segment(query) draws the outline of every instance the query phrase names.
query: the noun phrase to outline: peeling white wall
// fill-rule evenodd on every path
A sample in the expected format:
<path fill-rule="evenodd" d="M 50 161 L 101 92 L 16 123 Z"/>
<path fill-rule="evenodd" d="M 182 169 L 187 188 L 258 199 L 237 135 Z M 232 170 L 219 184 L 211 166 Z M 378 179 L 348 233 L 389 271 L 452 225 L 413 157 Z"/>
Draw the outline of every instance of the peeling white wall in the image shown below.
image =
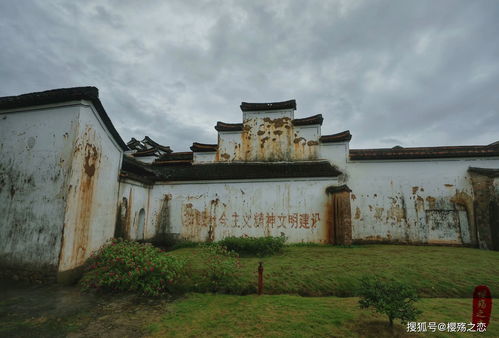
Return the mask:
<path fill-rule="evenodd" d="M 476 167 L 493 168 L 499 167 L 499 159 L 463 159 L 376 161 L 354 161 L 347 163 L 348 186 L 352 189 L 351 200 L 352 222 L 352 236 L 354 240 L 373 241 L 393 241 L 438 244 L 470 244 L 476 236 L 473 213 L 473 192 L 470 175 L 466 172 L 470 166 Z"/>
<path fill-rule="evenodd" d="M 310 179 L 263 180 L 228 182 L 204 182 L 171 184 L 157 183 L 152 190 L 148 227 L 148 233 L 153 233 L 156 228 L 156 221 L 165 195 L 169 195 L 169 219 L 171 231 L 186 239 L 195 241 L 218 240 L 228 236 L 287 236 L 289 242 L 327 242 L 326 211 L 327 197 L 325 191 L 326 187 L 337 184 L 336 179 Z"/>
<path fill-rule="evenodd" d="M 306 126 L 293 126 L 292 130 L 293 134 L 293 141 L 292 156 L 293 160 L 314 160 L 319 158 L 320 152 L 319 138 L 321 133 L 321 129 L 320 125 L 310 125 Z"/>
<path fill-rule="evenodd" d="M 243 130 L 241 144 L 238 155 L 236 155 L 236 160 L 253 161 L 288 161 L 292 160 L 292 154 L 293 126 L 291 122 L 294 117 L 294 109 L 286 110 L 243 112 Z"/>
<path fill-rule="evenodd" d="M 215 160 L 217 161 L 225 162 L 237 160 L 241 160 L 240 153 L 240 149 L 242 145 L 242 132 L 238 131 L 230 131 L 226 132 L 218 132 L 218 147 Z"/>
<path fill-rule="evenodd" d="M 72 162 L 72 169 L 69 181 L 67 203 L 64 221 L 65 226 L 63 243 L 59 265 L 59 271 L 66 271 L 80 266 L 93 251 L 101 247 L 105 242 L 113 237 L 116 219 L 119 184 L 118 178 L 123 152 L 103 123 L 92 104 L 83 101 L 78 114 L 78 127 L 74 146 Z"/>
<path fill-rule="evenodd" d="M 65 106 L 29 108 L 15 111 L 0 111 L 0 206 L 0 264 L 30 270 L 49 271 L 57 269 L 63 229 L 68 183 L 71 167 L 74 143 L 78 127 L 78 118 L 79 106 Z"/>
<path fill-rule="evenodd" d="M 498 158 L 372 161 L 348 161 L 348 142 L 319 144 L 320 126 L 292 126 L 293 110 L 243 113 L 243 132 L 220 132 L 218 153 L 194 153 L 194 163 L 206 163 L 216 161 L 292 161 L 327 159 L 345 174 L 337 178 L 276 179 L 179 182 L 158 182 L 152 187 L 128 179 L 118 180 L 123 152 L 105 126 L 92 104 L 86 101 L 75 101 L 64 104 L 0 112 L 0 247 L 0 263 L 32 270 L 69 271 L 82 265 L 86 258 L 114 235 L 117 216 L 126 219 L 126 229 L 131 239 L 152 239 L 165 230 L 192 241 L 219 240 L 228 236 L 287 236 L 289 242 L 328 242 L 330 231 L 327 218 L 331 217 L 325 187 L 347 184 L 351 190 L 352 237 L 354 241 L 447 244 L 474 244 L 477 240 L 473 211 L 473 191 L 470 177 L 467 172 L 468 167 L 499 168 Z M 118 209 L 126 197 L 126 215 L 119 215 Z M 494 188 L 499 191 L 499 180 L 494 179 Z M 144 210 L 142 227 L 140 210 Z"/>
<path fill-rule="evenodd" d="M 125 180 L 120 183 L 119 198 L 118 202 L 120 203 L 122 215 L 120 216 L 123 223 L 124 231 L 128 234 L 130 239 L 135 240 L 150 239 L 156 235 L 155 224 L 151 218 L 151 210 L 150 206 L 151 198 L 151 188 L 141 183 L 130 180 Z M 143 231 L 139 231 L 139 215 L 142 208 L 145 212 L 145 219 Z"/>
<path fill-rule="evenodd" d="M 393 242 L 468 245 L 476 243 L 476 228 L 474 223 L 473 194 L 471 179 L 467 172 L 470 166 L 489 168 L 499 168 L 499 159 L 478 159 L 371 161 L 345 161 L 345 152 L 348 148 L 347 142 L 321 146 L 322 157 L 328 157 L 332 164 L 336 165 L 346 173 L 337 179 L 239 180 L 235 181 L 158 183 L 148 192 L 135 188 L 133 195 L 134 203 L 132 214 L 136 215 L 139 209 L 148 204 L 145 238 L 153 238 L 157 231 L 159 215 L 166 195 L 168 199 L 169 228 L 184 238 L 197 241 L 218 240 L 228 236 L 243 236 L 286 235 L 290 242 L 327 242 L 326 203 L 325 187 L 346 184 L 351 188 L 352 239 L 358 242 Z M 319 220 L 311 229 L 294 227 L 289 222 L 295 215 L 312 221 L 312 215 L 318 215 Z M 261 226 L 255 227 L 258 217 L 264 220 Z M 121 195 L 127 196 L 128 186 Z M 285 226 L 278 226 L 281 220 Z"/>
<path fill-rule="evenodd" d="M 292 122 L 294 118 L 294 109 L 266 111 L 243 112 L 243 131 L 222 131 L 218 133 L 218 151 L 215 159 L 222 162 L 241 161 L 304 161 L 317 159 L 319 155 L 319 149 L 320 125 L 294 126 Z"/>

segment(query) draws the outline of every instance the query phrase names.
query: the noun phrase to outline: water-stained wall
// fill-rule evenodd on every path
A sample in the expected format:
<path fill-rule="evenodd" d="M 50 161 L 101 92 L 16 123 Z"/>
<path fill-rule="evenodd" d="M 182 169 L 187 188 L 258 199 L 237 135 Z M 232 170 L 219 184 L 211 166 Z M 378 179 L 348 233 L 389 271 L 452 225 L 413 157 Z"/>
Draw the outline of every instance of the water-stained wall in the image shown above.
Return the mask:
<path fill-rule="evenodd" d="M 67 188 L 68 192 L 64 221 L 64 227 L 62 245 L 59 261 L 59 273 L 72 270 L 82 265 L 92 252 L 99 248 L 114 235 L 119 184 L 118 179 L 123 151 L 108 132 L 92 105 L 83 103 L 79 108 L 78 128 L 73 147 L 72 168 Z"/>
<path fill-rule="evenodd" d="M 348 163 L 348 185 L 351 189 L 352 235 L 354 242 L 393 242 L 462 245 L 478 245 L 474 211 L 474 191 L 468 170 L 469 166 L 499 167 L 499 159 L 460 159 L 455 160 L 369 161 L 353 161 Z"/>
<path fill-rule="evenodd" d="M 160 176 L 151 175 L 146 179 L 124 175 L 119 178 L 123 151 L 119 144 L 120 138 L 109 131 L 109 121 L 103 123 L 102 116 L 89 101 L 82 100 L 23 109 L 0 111 L 0 261 L 1 266 L 58 273 L 62 276 L 81 266 L 90 254 L 114 236 L 143 240 L 153 240 L 172 233 L 192 241 L 216 241 L 228 236 L 286 236 L 289 242 L 313 242 L 343 244 L 354 242 L 393 242 L 480 246 L 486 248 L 496 247 L 499 240 L 497 223 L 499 206 L 498 179 L 494 176 L 472 182 L 468 167 L 499 168 L 498 157 L 424 160 L 349 160 L 349 134 L 345 137 L 321 136 L 319 116 L 294 120 L 294 109 L 273 109 L 269 111 L 243 111 L 243 123 L 219 129 L 218 146 L 205 153 L 194 153 L 194 166 L 200 163 L 241 161 L 246 162 L 287 162 L 326 159 L 343 173 L 336 178 L 303 177 L 271 175 L 266 175 L 250 180 L 243 176 L 204 180 L 202 175 L 192 176 L 195 181 L 152 181 Z M 278 170 L 286 172 L 287 164 Z"/>
<path fill-rule="evenodd" d="M 151 186 L 130 180 L 122 180 L 120 187 L 118 205 L 118 211 L 116 227 L 116 237 L 120 237 L 125 239 L 138 240 L 149 239 L 155 236 L 159 230 L 154 226 L 157 225 L 153 222 L 153 227 L 149 226 L 151 222 L 150 216 L 151 212 Z M 144 227 L 141 226 L 141 210 L 144 210 Z"/>
<path fill-rule="evenodd" d="M 4 111 L 0 113 L 0 208 L 0 265 L 22 269 L 48 272 L 57 270 L 63 230 L 65 209 L 68 192 L 68 181 L 70 173 L 76 132 L 78 128 L 78 108 L 64 106 L 30 110 Z"/>
<path fill-rule="evenodd" d="M 347 161 L 344 155 L 348 145 L 341 144 L 326 147 L 322 153 L 330 156 L 329 160 L 334 164 L 339 163 L 345 173 L 336 179 L 289 179 L 174 182 L 157 182 L 149 192 L 146 231 L 145 238 L 153 238 L 158 231 L 175 233 L 186 239 L 198 241 L 215 241 L 227 236 L 287 236 L 290 242 L 308 241 L 341 244 L 375 242 L 478 246 L 481 235 L 476 223 L 476 195 L 468 169 L 472 165 L 494 168 L 499 166 L 499 160 L 491 159 L 364 161 Z M 136 213 L 144 201 L 135 206 L 132 213 Z M 497 191 L 497 178 L 491 187 Z M 341 188 L 344 184 L 346 189 L 336 191 L 334 187 Z M 493 205 L 489 214 L 496 212 Z M 332 186 L 327 195 L 326 190 Z"/>
<path fill-rule="evenodd" d="M 292 159 L 291 148 L 293 132 L 293 127 L 292 123 L 293 117 L 293 110 L 282 110 L 284 111 L 260 112 L 245 112 L 243 115 L 243 129 L 241 137 L 241 146 L 238 150 L 240 154 L 236 154 L 236 159 L 239 158 L 244 161 L 288 161 Z"/>
<path fill-rule="evenodd" d="M 244 157 L 243 156 L 241 151 L 242 147 L 242 131 L 228 131 L 226 132 L 218 132 L 218 148 L 215 157 L 214 161 L 226 162 L 237 161 L 242 161 Z"/>
<path fill-rule="evenodd" d="M 314 160 L 319 158 L 319 147 L 320 125 L 295 126 L 293 123 L 294 119 L 294 109 L 284 110 L 243 112 L 242 131 L 219 131 L 218 138 L 218 149 L 215 160 L 223 162 L 240 161 L 289 161 Z"/>
<path fill-rule="evenodd" d="M 149 221 L 147 225 L 149 234 L 154 233 L 162 222 L 172 232 L 183 238 L 194 241 L 216 241 L 228 236 L 287 236 L 289 242 L 315 242 L 328 243 L 330 232 L 327 228 L 328 202 L 326 187 L 338 182 L 334 179 L 292 179 L 290 180 L 263 180 L 231 182 L 211 182 L 171 184 L 162 183 L 156 184 L 152 190 Z M 167 213 L 167 223 L 163 216 Z"/>
<path fill-rule="evenodd" d="M 320 147 L 319 138 L 321 133 L 321 129 L 320 125 L 312 125 L 310 126 L 293 126 L 293 136 L 292 147 L 291 151 L 293 160 L 313 160 L 320 159 Z"/>

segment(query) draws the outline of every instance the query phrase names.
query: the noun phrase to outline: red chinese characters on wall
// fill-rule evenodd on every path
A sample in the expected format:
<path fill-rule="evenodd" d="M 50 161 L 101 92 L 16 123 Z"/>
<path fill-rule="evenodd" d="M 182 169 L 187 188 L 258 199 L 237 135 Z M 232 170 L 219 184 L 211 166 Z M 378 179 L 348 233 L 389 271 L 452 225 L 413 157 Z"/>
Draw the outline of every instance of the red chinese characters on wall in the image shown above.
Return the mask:
<path fill-rule="evenodd" d="M 262 228 L 291 229 L 314 230 L 320 225 L 320 213 L 316 212 L 302 213 L 279 213 L 267 212 L 241 213 L 235 212 L 229 213 L 223 212 L 216 216 L 212 215 L 208 212 L 201 212 L 193 208 L 191 204 L 187 204 L 184 208 L 182 219 L 184 226 L 193 227 L 202 227 L 217 226 L 231 228 L 253 228 L 257 229 Z"/>

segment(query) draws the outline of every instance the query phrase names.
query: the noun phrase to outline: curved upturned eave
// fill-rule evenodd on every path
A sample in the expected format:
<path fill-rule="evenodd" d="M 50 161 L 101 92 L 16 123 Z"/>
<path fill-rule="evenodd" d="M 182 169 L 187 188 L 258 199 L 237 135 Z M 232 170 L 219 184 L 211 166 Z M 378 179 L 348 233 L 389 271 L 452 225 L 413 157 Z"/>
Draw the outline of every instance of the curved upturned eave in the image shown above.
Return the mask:
<path fill-rule="evenodd" d="M 240 107 L 243 112 L 252 111 L 263 111 L 282 110 L 291 109 L 296 110 L 296 102 L 293 98 L 292 100 L 278 102 L 262 103 L 254 103 L 242 102 Z"/>
<path fill-rule="evenodd" d="M 343 142 L 347 142 L 351 140 L 352 136 L 349 130 L 347 130 L 342 132 L 334 134 L 321 136 L 319 140 L 322 143 L 330 143 Z"/>

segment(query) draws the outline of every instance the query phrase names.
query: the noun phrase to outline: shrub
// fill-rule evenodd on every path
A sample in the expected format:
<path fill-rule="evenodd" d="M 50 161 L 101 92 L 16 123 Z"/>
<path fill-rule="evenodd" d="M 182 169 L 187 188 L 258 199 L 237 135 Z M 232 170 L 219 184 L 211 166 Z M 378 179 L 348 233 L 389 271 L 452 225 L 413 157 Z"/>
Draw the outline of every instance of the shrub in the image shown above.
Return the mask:
<path fill-rule="evenodd" d="M 173 292 L 176 288 L 182 273 L 184 265 L 184 261 L 166 254 L 161 250 L 150 245 L 129 241 L 113 240 L 110 244 L 103 247 L 89 258 L 85 265 L 85 273 L 80 283 L 84 290 L 93 289 L 109 291 L 130 291 L 149 296 L 157 296 Z"/>
<path fill-rule="evenodd" d="M 201 255 L 203 266 L 201 273 L 201 291 L 222 292 L 233 292 L 239 290 L 238 286 L 240 279 L 241 264 L 240 263 L 239 256 L 236 252 L 228 250 L 226 247 L 216 244 L 204 246 Z"/>
<path fill-rule="evenodd" d="M 284 237 L 272 237 L 228 237 L 218 242 L 220 245 L 224 246 L 229 250 L 234 251 L 242 255 L 247 255 L 266 256 L 274 254 L 282 251 L 286 238 Z"/>
<path fill-rule="evenodd" d="M 359 293 L 361 298 L 359 302 L 361 308 L 366 308 L 373 306 L 377 312 L 387 315 L 389 320 L 389 326 L 393 327 L 393 320 L 400 319 L 403 323 L 414 320 L 422 312 L 415 308 L 413 303 L 418 300 L 415 290 L 399 282 L 394 281 L 384 282 L 376 278 L 364 277 L 360 280 L 361 286 Z"/>

